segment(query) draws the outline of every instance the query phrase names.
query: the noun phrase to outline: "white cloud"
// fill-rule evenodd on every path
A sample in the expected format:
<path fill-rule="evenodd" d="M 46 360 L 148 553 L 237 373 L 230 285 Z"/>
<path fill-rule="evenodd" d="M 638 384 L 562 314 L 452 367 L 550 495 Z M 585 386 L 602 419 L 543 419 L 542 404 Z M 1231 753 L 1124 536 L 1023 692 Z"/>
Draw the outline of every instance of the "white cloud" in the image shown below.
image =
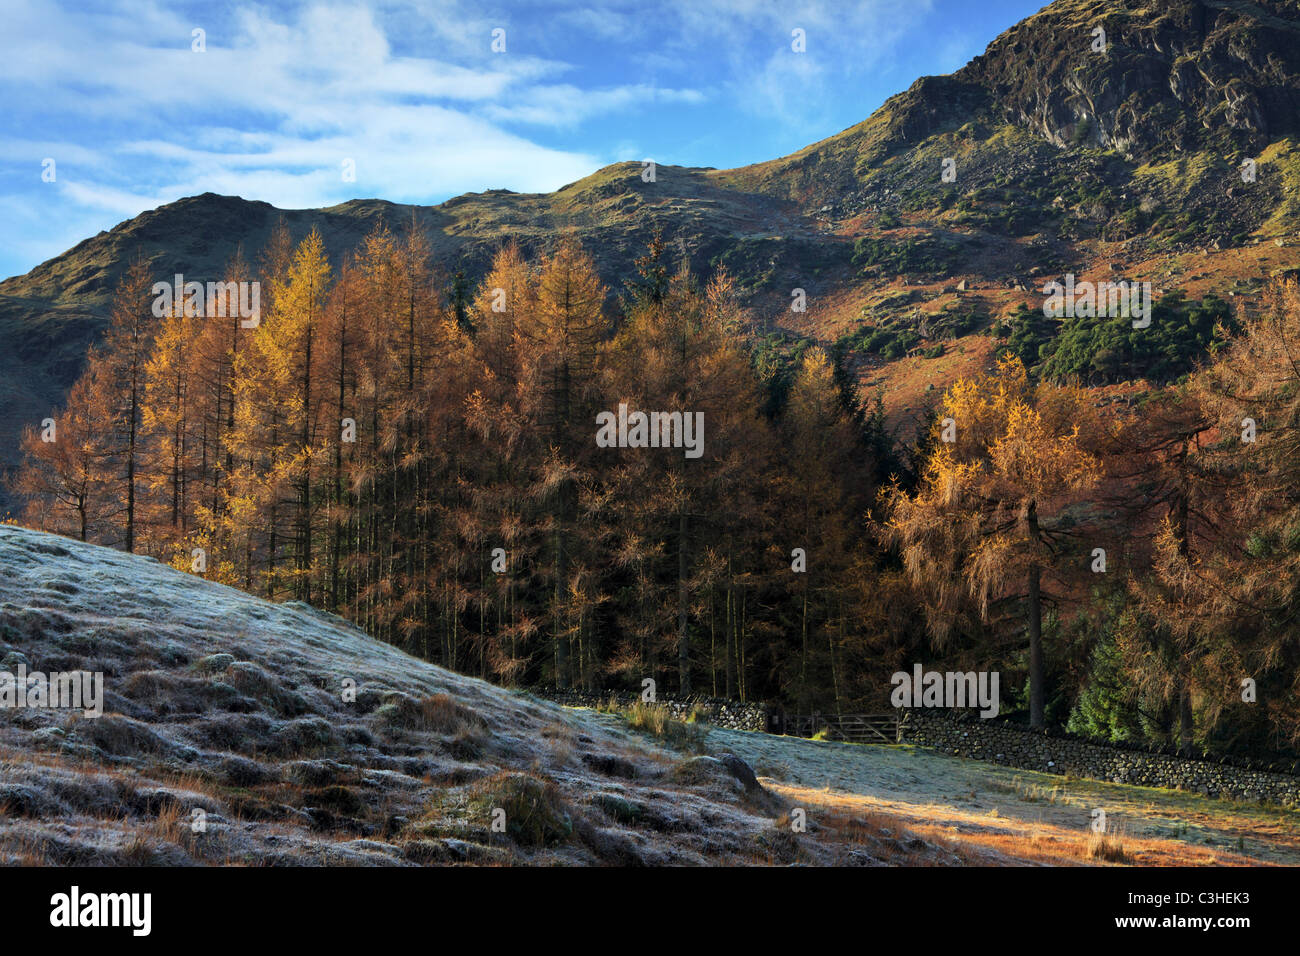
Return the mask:
<path fill-rule="evenodd" d="M 495 119 L 558 127 L 572 126 L 593 117 L 657 102 L 696 106 L 706 101 L 706 95 L 700 90 L 661 88 L 646 84 L 601 90 L 585 90 L 565 84 L 536 87 L 512 98 L 509 104 L 493 105 L 486 108 L 486 115 Z"/>
<path fill-rule="evenodd" d="M 143 196 L 137 193 L 94 184 L 65 180 L 61 185 L 62 194 L 83 208 L 104 210 L 115 213 L 125 218 L 133 217 L 144 211 L 160 204 L 161 200 L 156 196 Z"/>
<path fill-rule="evenodd" d="M 421 203 L 490 187 L 543 192 L 580 178 L 604 163 L 685 148 L 662 132 L 673 112 L 702 107 L 755 118 L 764 128 L 823 134 L 827 105 L 869 72 L 888 69 L 893 45 L 928 8 L 931 0 L 812 0 L 782 5 L 760 0 L 595 0 L 578 8 L 564 0 L 534 0 L 516 13 L 486 13 L 479 0 L 359 0 L 347 2 L 283 0 L 287 8 L 240 0 L 230 7 L 172 5 L 153 0 L 121 0 L 110 10 L 84 10 L 79 0 L 17 5 L 0 33 L 0 90 L 19 135 L 0 136 L 0 163 L 6 174 L 0 197 L 13 211 L 5 231 L 31 230 L 56 199 L 61 223 L 101 223 L 206 190 L 295 207 L 322 206 L 365 195 Z M 561 137 L 604 117 L 621 122 L 608 138 L 569 148 Z M 40 192 L 40 160 L 49 155 L 59 162 L 57 191 Z M 491 30 L 507 29 L 508 56 L 490 52 Z M 790 30 L 807 30 L 808 53 L 790 51 Z M 191 52 L 191 30 L 206 30 L 206 53 Z M 357 182 L 344 183 L 339 163 L 355 160 Z M 11 234 L 4 245 L 17 250 L 22 240 Z"/>
<path fill-rule="evenodd" d="M 717 37 L 717 52 L 728 60 L 728 93 L 748 113 L 774 120 L 802 133 L 824 132 L 823 125 L 833 103 L 840 102 L 871 75 L 891 69 L 899 43 L 930 9 L 932 0 L 872 0 L 856 4 L 821 0 L 791 4 L 773 4 L 760 0 L 704 0 L 684 7 L 682 19 L 684 35 Z M 793 30 L 803 30 L 804 53 L 793 50 Z M 728 40 L 748 34 L 751 44 Z M 863 119 L 870 107 L 864 104 Z"/>
<path fill-rule="evenodd" d="M 31 154 L 77 157 L 76 174 L 67 170 L 67 199 L 125 214 L 204 189 L 302 206 L 329 204 L 358 194 L 416 201 L 495 186 L 526 190 L 550 190 L 592 172 L 607 157 L 543 146 L 504 128 L 511 124 L 563 127 L 641 102 L 700 100 L 692 90 L 656 90 L 639 83 L 587 92 L 559 79 L 571 68 L 565 63 L 517 52 L 503 58 L 489 53 L 490 21 L 442 10 L 405 22 L 443 41 L 421 45 L 441 52 L 429 58 L 396 54 L 379 12 L 365 5 L 308 4 L 289 15 L 241 5 L 227 21 L 206 24 L 206 53 L 191 52 L 190 32 L 197 24 L 149 3 L 137 3 L 127 12 L 89 15 L 53 6 L 39 16 L 26 8 L 0 40 L 0 85 L 40 90 L 41 110 L 61 118 L 64 129 L 82 123 L 98 131 L 73 142 L 9 143 L 0 156 L 30 162 Z M 338 165 L 346 158 L 356 161 L 357 183 L 343 183 Z"/>

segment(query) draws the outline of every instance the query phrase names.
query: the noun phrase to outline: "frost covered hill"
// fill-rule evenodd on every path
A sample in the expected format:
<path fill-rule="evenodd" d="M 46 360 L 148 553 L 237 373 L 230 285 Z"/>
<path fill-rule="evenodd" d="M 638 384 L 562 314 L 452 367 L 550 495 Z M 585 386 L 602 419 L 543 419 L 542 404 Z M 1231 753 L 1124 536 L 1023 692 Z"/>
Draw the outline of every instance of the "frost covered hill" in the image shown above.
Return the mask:
<path fill-rule="evenodd" d="M 0 524 L 0 672 L 97 670 L 105 675 L 102 717 L 45 709 L 0 709 L 0 864 L 613 864 L 1022 864 L 1103 862 L 1210 865 L 1300 862 L 1300 825 L 1294 812 L 1143 788 L 1051 777 L 904 747 L 847 745 L 720 730 L 675 737 L 679 750 L 634 730 L 622 716 L 569 709 L 443 670 L 375 641 L 343 621 L 301 605 L 273 603 L 167 568 L 154 560 Z M 1101 805 L 1122 824 L 1122 847 L 1089 836 L 1090 809 Z M 505 810 L 506 833 L 492 832 L 493 809 Z M 790 825 L 800 809 L 808 831 L 796 834 Z M 347 678 L 356 682 L 355 702 L 343 700 Z M 196 809 L 206 814 L 204 831 L 193 829 Z"/>
<path fill-rule="evenodd" d="M 840 840 L 829 830 L 795 841 L 781 801 L 758 784 L 739 761 L 673 751 L 610 716 L 570 710 L 444 670 L 372 640 L 345 622 L 302 605 L 272 604 L 140 557 L 12 526 L 0 526 L 0 671 L 103 672 L 103 715 L 95 718 L 63 710 L 13 708 L 0 712 L 0 862 L 61 864 L 188 863 L 242 864 L 561 863 L 663 864 L 805 862 L 879 862 L 862 839 Z M 493 809 L 506 810 L 506 833 L 492 832 Z M 921 855 L 950 860 L 950 854 L 917 841 Z M 356 682 L 355 702 L 345 702 L 342 688 L 349 677 Z M 196 809 L 206 813 L 206 830 L 195 832 Z"/>

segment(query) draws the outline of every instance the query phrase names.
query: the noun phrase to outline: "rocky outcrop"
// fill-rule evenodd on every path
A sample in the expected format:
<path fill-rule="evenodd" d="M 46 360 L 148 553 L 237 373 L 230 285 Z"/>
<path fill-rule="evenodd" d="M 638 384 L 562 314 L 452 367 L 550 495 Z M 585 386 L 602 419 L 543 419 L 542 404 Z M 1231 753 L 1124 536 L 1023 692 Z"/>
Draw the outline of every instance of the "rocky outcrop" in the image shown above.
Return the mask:
<path fill-rule="evenodd" d="M 953 78 L 984 87 L 1004 119 L 1030 129 L 1059 147 L 1084 143 L 1115 149 L 1131 158 L 1215 146 L 1251 150 L 1298 129 L 1300 100 L 1300 25 L 1294 5 L 1271 0 L 1252 4 L 1211 0 L 1159 0 L 1153 4 L 1087 2 L 1057 2 L 1005 32 Z M 1095 52 L 1093 30 L 1105 30 L 1106 52 Z"/>

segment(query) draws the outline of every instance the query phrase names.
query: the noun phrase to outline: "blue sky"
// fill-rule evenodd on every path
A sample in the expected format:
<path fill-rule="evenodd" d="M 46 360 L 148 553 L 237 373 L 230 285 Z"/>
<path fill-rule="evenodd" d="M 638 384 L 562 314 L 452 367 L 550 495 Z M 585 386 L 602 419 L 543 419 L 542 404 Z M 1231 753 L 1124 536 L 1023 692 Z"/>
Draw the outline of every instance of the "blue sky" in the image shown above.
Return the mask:
<path fill-rule="evenodd" d="M 207 191 L 238 195 L 288 208 L 323 206 L 362 196 L 428 204 L 484 188 L 550 191 L 614 161 L 629 160 L 726 168 L 781 156 L 856 123 L 920 75 L 952 72 L 980 52 L 996 35 L 1042 6 L 1044 0 L 795 0 L 590 0 L 586 3 L 511 2 L 168 3 L 4 0 L 0 57 L 0 278 L 22 273 L 103 229 L 168 201 Z M 806 52 L 791 49 L 795 29 L 804 30 Z M 504 30 L 504 52 L 492 51 L 494 30 Z M 355 182 L 344 181 L 343 163 L 354 163 Z M 42 180 L 47 159 L 54 159 L 52 183 Z M 195 51 L 194 30 L 203 30 L 203 52 Z"/>

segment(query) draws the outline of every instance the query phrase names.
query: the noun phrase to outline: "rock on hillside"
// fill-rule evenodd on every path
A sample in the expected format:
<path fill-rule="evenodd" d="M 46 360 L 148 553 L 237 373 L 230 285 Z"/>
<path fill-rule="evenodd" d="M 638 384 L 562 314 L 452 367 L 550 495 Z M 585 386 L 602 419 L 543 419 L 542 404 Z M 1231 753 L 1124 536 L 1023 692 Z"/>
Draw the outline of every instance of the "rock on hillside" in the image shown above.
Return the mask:
<path fill-rule="evenodd" d="M 1007 31 L 956 76 L 985 88 L 1009 121 L 1026 127 L 1059 146 L 1084 141 L 1144 158 L 1168 149 L 1182 151 L 1208 147 L 1258 149 L 1273 139 L 1300 131 L 1300 29 L 1294 4 L 1279 0 L 1160 0 L 1154 3 L 1131 0 L 1073 0 L 1055 3 Z M 1093 56 L 1074 55 L 1099 26 L 1106 32 L 1106 53 Z"/>
<path fill-rule="evenodd" d="M 0 672 L 103 672 L 103 714 L 95 718 L 67 710 L 12 708 L 0 710 L 0 864 L 338 864 L 481 863 L 664 864 L 873 861 L 863 850 L 771 837 L 784 808 L 737 758 L 674 752 L 610 716 L 567 709 L 443 670 L 369 638 L 346 622 L 299 604 L 273 604 L 136 556 L 20 528 L 0 525 Z M 505 809 L 505 833 L 492 830 L 495 809 Z M 355 680 L 355 701 L 344 701 L 346 679 Z"/>

